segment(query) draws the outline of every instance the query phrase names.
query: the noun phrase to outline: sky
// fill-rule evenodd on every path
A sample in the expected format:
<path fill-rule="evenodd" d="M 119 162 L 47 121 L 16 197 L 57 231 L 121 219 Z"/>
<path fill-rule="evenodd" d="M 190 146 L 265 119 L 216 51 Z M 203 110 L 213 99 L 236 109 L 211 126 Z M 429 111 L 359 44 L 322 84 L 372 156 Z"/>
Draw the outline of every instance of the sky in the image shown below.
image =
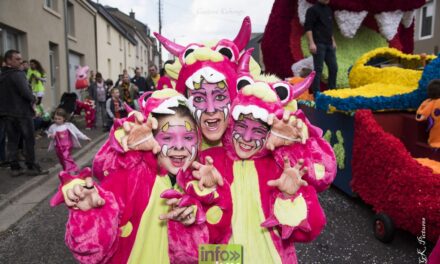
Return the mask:
<path fill-rule="evenodd" d="M 245 16 L 250 16 L 252 24 L 252 32 L 263 32 L 269 16 L 274 0 L 162 0 L 162 35 L 182 45 L 200 41 L 227 38 L 234 38 L 238 31 Z M 114 7 L 127 14 L 132 10 L 135 14 L 136 19 L 147 24 L 153 32 L 158 32 L 158 0 L 92 0 L 103 5 L 108 5 Z"/>

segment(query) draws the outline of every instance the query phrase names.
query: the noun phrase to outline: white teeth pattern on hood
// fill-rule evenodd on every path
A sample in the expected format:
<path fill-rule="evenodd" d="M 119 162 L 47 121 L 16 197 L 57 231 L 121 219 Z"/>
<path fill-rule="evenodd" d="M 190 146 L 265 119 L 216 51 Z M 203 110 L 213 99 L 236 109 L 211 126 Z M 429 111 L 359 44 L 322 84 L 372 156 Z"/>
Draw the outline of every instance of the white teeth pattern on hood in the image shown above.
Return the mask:
<path fill-rule="evenodd" d="M 252 114 L 254 118 L 259 119 L 266 123 L 268 122 L 268 118 L 269 114 L 267 110 L 259 107 L 255 105 L 241 106 L 243 105 L 236 105 L 232 112 L 232 116 L 234 120 L 238 120 L 238 119 L 240 115 L 241 114 L 245 115 Z"/>
<path fill-rule="evenodd" d="M 397 11 L 387 12 L 383 12 L 375 15 L 375 18 L 377 22 L 379 29 L 381 33 L 388 41 L 392 40 L 397 33 L 398 29 L 399 26 L 403 16 L 403 11 L 399 10 L 395 10 Z"/>
<path fill-rule="evenodd" d="M 187 100 L 184 96 L 180 95 L 176 96 L 174 96 L 170 98 L 167 99 L 159 105 L 159 106 L 152 110 L 153 113 L 164 114 L 175 114 L 175 111 L 174 111 L 168 108 L 180 106 L 179 105 L 179 101 L 183 102 L 186 104 L 187 104 Z"/>
<path fill-rule="evenodd" d="M 342 35 L 349 38 L 353 38 L 360 27 L 363 21 L 367 15 L 368 13 L 367 11 L 355 12 L 344 10 L 338 10 L 334 12 L 335 16 L 335 19 L 338 25 Z"/>
<path fill-rule="evenodd" d="M 194 145 L 191 150 L 191 155 L 190 160 L 194 160 L 196 156 L 196 148 Z"/>
<path fill-rule="evenodd" d="M 185 85 L 191 90 L 195 90 L 194 85 L 194 83 L 200 83 L 202 79 L 202 78 L 208 82 L 209 83 L 217 83 L 225 80 L 225 76 L 221 73 L 214 69 L 210 67 L 203 67 L 194 73 L 185 81 Z"/>

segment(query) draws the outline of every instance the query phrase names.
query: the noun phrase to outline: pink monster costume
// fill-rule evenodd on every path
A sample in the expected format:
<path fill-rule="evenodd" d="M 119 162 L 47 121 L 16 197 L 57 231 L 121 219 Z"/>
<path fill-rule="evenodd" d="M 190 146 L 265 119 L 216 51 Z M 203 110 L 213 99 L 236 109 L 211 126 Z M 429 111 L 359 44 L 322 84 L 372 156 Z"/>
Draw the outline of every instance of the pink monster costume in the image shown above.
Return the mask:
<path fill-rule="evenodd" d="M 234 40 L 223 39 L 215 43 L 194 43 L 190 44 L 185 47 L 171 41 L 156 33 L 154 34 L 164 47 L 172 54 L 178 57 L 182 66 L 179 72 L 176 86 L 176 90 L 188 97 L 188 106 L 193 113 L 205 139 L 206 147 L 214 145 L 218 145 L 227 125 L 229 114 L 230 105 L 236 94 L 237 62 L 240 56 L 240 52 L 244 49 L 250 39 L 251 29 L 250 17 L 246 17 L 243 21 L 241 28 L 239 32 Z"/>
<path fill-rule="evenodd" d="M 85 112 L 86 127 L 90 129 L 95 127 L 96 113 L 95 104 L 94 100 L 86 99 L 85 98 L 84 102 L 78 100 L 76 101 L 77 113 L 81 113 L 82 110 L 86 111 Z"/>
<path fill-rule="evenodd" d="M 61 125 L 53 124 L 49 127 L 47 132 L 49 136 L 52 136 L 52 139 L 49 145 L 48 151 L 55 149 L 58 158 L 62 166 L 64 171 L 74 173 L 79 171 L 78 167 L 71 155 L 71 151 L 73 147 L 81 147 L 78 139 L 88 140 L 89 138 L 85 135 L 72 124 L 68 122 Z"/>
<path fill-rule="evenodd" d="M 121 148 L 121 129 L 114 127 L 106 148 L 101 154 L 107 153 L 107 159 L 104 163 L 101 156 L 94 160 L 94 167 L 98 166 L 107 173 L 101 173 L 101 182 L 99 186 L 95 185 L 100 195 L 105 201 L 104 206 L 86 211 L 69 209 L 69 216 L 66 228 L 65 242 L 77 260 L 83 263 L 197 263 L 197 245 L 208 241 L 208 230 L 204 223 L 205 219 L 203 210 L 196 210 L 196 222 L 192 225 L 187 227 L 172 221 L 168 223 L 159 220 L 159 216 L 168 212 L 169 208 L 165 199 L 161 199 L 161 193 L 175 189 L 181 199 L 179 206 L 194 206 L 202 208 L 199 202 L 190 196 L 181 194 L 177 191 L 186 183 L 177 177 L 177 185 L 173 186 L 171 179 L 163 169 L 159 169 L 156 158 L 152 152 L 130 149 L 127 153 Z M 158 140 L 161 144 L 161 150 L 159 155 L 171 155 L 174 149 L 186 148 L 193 158 L 197 153 L 197 145 L 199 138 L 194 127 L 187 123 L 180 124 L 168 124 L 158 129 Z M 147 102 L 142 102 L 145 111 L 149 111 L 154 113 L 171 114 L 175 112 L 169 108 L 178 106 L 185 98 L 173 90 L 168 89 L 154 92 Z M 66 190 L 76 184 L 83 184 L 85 177 L 90 176 L 90 169 L 76 177 L 66 174 L 59 174 L 62 182 L 59 193 L 53 198 L 52 205 L 57 204 Z M 176 239 L 182 239 L 186 242 L 179 244 L 180 248 L 174 247 Z M 191 143 L 182 143 L 190 134 L 192 138 Z M 146 134 L 142 141 L 155 140 Z M 182 162 L 178 157 L 171 161 L 177 163 Z M 149 107 L 148 102 L 154 105 Z M 173 136 L 177 138 L 167 139 Z"/>
<path fill-rule="evenodd" d="M 232 116 L 226 133 L 223 139 L 224 147 L 211 148 L 203 152 L 201 156 L 202 162 L 208 155 L 214 159 L 214 165 L 223 177 L 225 184 L 199 196 L 205 207 L 210 243 L 228 243 L 244 245 L 244 263 L 298 263 L 293 242 L 308 242 L 316 238 L 324 227 L 326 222 L 325 215 L 319 204 L 315 188 L 310 185 L 301 187 L 295 194 L 291 195 L 284 194 L 274 187 L 268 186 L 268 181 L 278 179 L 283 172 L 283 167 L 279 165 L 270 151 L 265 148 L 267 137 L 269 132 L 268 119 L 270 114 L 276 114 L 282 112 L 282 105 L 274 91 L 270 89 L 268 85 L 252 85 L 243 87 L 234 101 L 231 112 Z M 247 159 L 241 159 L 238 155 L 238 150 L 242 155 L 248 155 Z"/>

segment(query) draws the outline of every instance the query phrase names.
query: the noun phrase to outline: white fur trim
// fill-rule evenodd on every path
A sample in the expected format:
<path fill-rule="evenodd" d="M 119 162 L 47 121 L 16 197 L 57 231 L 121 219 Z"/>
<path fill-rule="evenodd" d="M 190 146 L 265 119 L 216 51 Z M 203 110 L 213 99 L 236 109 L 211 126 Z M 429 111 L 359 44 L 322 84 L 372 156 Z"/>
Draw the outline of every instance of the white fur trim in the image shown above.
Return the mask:
<path fill-rule="evenodd" d="M 152 110 L 153 113 L 164 114 L 175 114 L 175 111 L 168 109 L 172 107 L 176 107 L 179 105 L 179 101 L 181 101 L 187 104 L 187 100 L 184 96 L 180 95 L 176 96 L 174 96 L 165 100 L 166 101 L 162 102 L 159 106 Z"/>
<path fill-rule="evenodd" d="M 185 82 L 185 84 L 189 89 L 194 90 L 194 83 L 200 83 L 202 79 L 202 77 L 209 83 L 217 83 L 225 80 L 225 76 L 221 73 L 210 67 L 203 67 L 191 75 Z"/>
<path fill-rule="evenodd" d="M 404 12 L 404 14 L 402 20 L 403 21 L 401 21 L 405 28 L 409 28 L 412 24 L 416 13 L 415 13 L 416 11 L 415 10 L 411 10 L 411 11 Z"/>

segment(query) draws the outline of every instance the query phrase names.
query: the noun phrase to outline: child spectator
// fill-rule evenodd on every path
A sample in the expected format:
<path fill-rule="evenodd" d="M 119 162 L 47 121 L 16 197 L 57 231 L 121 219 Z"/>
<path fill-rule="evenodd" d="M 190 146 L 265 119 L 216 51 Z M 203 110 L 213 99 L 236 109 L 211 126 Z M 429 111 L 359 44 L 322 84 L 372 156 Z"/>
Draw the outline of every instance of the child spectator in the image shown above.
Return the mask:
<path fill-rule="evenodd" d="M 67 114 L 65 110 L 61 108 L 55 109 L 54 118 L 54 124 L 52 124 L 48 130 L 48 137 L 52 139 L 49 146 L 48 151 L 49 151 L 55 148 L 56 153 L 64 171 L 75 174 L 79 172 L 79 169 L 72 156 L 71 155 L 71 151 L 73 147 L 81 147 L 81 146 L 77 138 L 85 140 L 90 141 L 91 139 L 81 132 L 76 126 L 69 122 L 66 122 Z"/>
<path fill-rule="evenodd" d="M 107 131 L 111 128 L 113 124 L 113 120 L 116 118 L 122 118 L 127 116 L 127 114 L 123 104 L 123 102 L 120 98 L 120 93 L 118 88 L 115 87 L 111 89 L 111 98 L 108 99 L 106 103 L 106 111 L 109 119 L 107 124 L 106 131 Z"/>
<path fill-rule="evenodd" d="M 31 85 L 32 89 L 32 91 L 37 98 L 37 100 L 36 104 L 39 105 L 41 102 L 44 95 L 45 89 L 44 84 L 46 81 L 46 75 L 45 71 L 40 62 L 34 59 L 30 59 L 30 67 L 27 72 L 27 77 Z"/>

